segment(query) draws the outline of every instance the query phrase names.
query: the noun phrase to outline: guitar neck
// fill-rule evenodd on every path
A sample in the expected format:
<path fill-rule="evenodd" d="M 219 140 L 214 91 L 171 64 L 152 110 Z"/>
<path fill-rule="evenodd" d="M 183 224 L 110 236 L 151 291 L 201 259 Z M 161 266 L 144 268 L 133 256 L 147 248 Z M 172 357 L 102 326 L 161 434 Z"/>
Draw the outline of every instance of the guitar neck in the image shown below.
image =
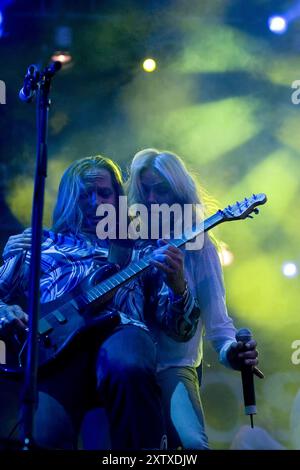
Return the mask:
<path fill-rule="evenodd" d="M 127 267 L 103 281 L 98 285 L 90 289 L 80 296 L 82 301 L 87 304 L 87 305 L 96 301 L 101 297 L 103 297 L 135 277 L 139 275 L 149 267 L 151 263 L 151 256 L 147 256 L 138 261 L 130 263 Z M 180 239 L 175 239 L 169 241 L 176 247 L 181 247 L 188 242 L 200 234 L 209 230 L 224 221 L 224 217 L 223 213 L 221 210 L 205 220 L 200 229 L 199 228 Z"/>
<path fill-rule="evenodd" d="M 194 238 L 200 235 L 200 234 L 209 230 L 221 223 L 225 220 L 223 212 L 220 209 L 219 211 L 205 220 L 201 226 L 201 228 L 199 228 L 191 232 L 186 236 L 185 236 L 181 239 L 176 239 L 170 240 L 170 243 L 175 246 L 179 248 L 181 247 Z"/>
<path fill-rule="evenodd" d="M 213 215 L 208 218 L 199 226 L 194 230 L 192 229 L 189 233 L 185 231 L 183 238 L 169 240 L 169 243 L 179 248 L 194 239 L 200 234 L 209 230 L 221 223 L 227 221 L 244 219 L 248 217 L 253 218 L 252 213 L 256 214 L 260 211 L 256 207 L 265 203 L 268 197 L 263 193 L 258 194 L 254 194 L 249 198 L 244 198 L 244 200 L 228 206 L 224 209 L 218 211 Z M 79 308 L 86 309 L 90 304 L 104 300 L 112 295 L 116 289 L 130 280 L 137 276 L 150 267 L 152 255 L 149 255 L 135 262 L 130 263 L 127 267 L 77 296 L 71 297 L 77 299 Z M 47 315 L 43 317 L 44 324 L 42 329 L 48 328 L 47 323 Z M 60 312 L 55 308 L 54 316 L 60 315 Z M 48 317 L 51 321 L 52 315 L 51 311 Z"/>

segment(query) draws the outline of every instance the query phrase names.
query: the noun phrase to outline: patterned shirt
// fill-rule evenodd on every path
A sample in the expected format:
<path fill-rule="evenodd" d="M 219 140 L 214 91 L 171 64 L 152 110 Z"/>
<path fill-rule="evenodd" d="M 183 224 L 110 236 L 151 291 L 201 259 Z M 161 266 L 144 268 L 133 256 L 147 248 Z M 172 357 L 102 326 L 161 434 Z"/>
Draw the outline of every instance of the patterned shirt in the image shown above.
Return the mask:
<path fill-rule="evenodd" d="M 122 323 L 131 323 L 148 330 L 148 325 L 154 320 L 165 333 L 177 341 L 187 341 L 194 335 L 200 315 L 200 311 L 195 300 L 188 289 L 183 297 L 174 297 L 171 291 L 163 281 L 162 274 L 155 268 L 150 268 L 145 274 L 135 278 L 118 289 L 111 302 L 106 306 L 106 310 L 115 309 L 119 311 Z M 40 299 L 42 304 L 52 301 L 71 291 L 98 269 L 108 264 L 108 249 L 99 239 L 92 240 L 83 236 L 78 237 L 71 235 L 56 234 L 50 231 L 44 230 L 41 257 Z M 0 305 L 16 303 L 21 294 L 28 296 L 28 289 L 30 258 L 30 251 L 20 250 L 19 254 L 12 256 L 8 256 L 0 270 Z M 138 260 L 149 254 L 153 249 L 152 245 L 140 250 L 133 250 L 132 261 Z"/>

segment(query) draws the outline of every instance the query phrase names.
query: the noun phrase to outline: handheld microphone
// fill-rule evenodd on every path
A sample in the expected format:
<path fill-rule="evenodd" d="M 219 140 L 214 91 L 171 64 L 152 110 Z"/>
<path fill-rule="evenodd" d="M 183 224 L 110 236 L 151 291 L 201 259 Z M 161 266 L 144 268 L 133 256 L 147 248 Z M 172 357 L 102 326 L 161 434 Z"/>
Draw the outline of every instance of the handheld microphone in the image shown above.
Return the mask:
<path fill-rule="evenodd" d="M 36 91 L 36 82 L 37 78 L 38 70 L 36 65 L 33 64 L 28 67 L 28 69 L 24 79 L 24 83 L 22 88 L 19 93 L 19 98 L 24 102 L 30 102 L 35 95 Z"/>
<path fill-rule="evenodd" d="M 241 369 L 241 373 L 243 390 L 245 415 L 250 415 L 251 428 L 253 428 L 253 415 L 257 413 L 256 404 L 254 384 L 253 370 L 253 366 L 249 365 L 243 365 Z M 245 346 L 252 338 L 252 334 L 250 330 L 244 328 L 239 330 L 236 334 L 236 342 L 242 342 Z"/>

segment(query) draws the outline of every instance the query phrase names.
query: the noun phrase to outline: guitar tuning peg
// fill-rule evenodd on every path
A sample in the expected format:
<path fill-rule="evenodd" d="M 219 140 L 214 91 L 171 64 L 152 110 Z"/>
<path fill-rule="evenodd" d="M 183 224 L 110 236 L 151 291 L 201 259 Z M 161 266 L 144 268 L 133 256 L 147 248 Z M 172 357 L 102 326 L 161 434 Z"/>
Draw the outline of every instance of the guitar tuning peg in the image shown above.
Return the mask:
<path fill-rule="evenodd" d="M 249 218 L 253 219 L 254 217 L 253 216 L 249 214 L 247 217 L 248 218 Z"/>
<path fill-rule="evenodd" d="M 255 194 L 253 193 L 252 197 L 254 201 L 255 200 L 257 199 L 257 198 Z"/>
<path fill-rule="evenodd" d="M 257 208 L 255 208 L 254 211 L 255 214 L 259 214 L 259 209 Z"/>
<path fill-rule="evenodd" d="M 240 213 L 242 213 L 242 210 L 241 205 L 239 201 L 236 202 L 237 208 L 238 208 Z"/>

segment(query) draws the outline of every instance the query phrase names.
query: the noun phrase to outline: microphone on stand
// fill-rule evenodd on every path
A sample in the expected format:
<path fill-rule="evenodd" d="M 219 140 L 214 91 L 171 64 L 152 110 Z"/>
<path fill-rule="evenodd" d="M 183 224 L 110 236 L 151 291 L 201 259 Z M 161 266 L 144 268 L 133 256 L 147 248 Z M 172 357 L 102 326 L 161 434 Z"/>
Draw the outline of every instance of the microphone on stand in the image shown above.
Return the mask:
<path fill-rule="evenodd" d="M 21 101 L 29 103 L 35 95 L 36 91 L 38 76 L 39 78 L 39 73 L 36 65 L 33 64 L 28 67 L 27 72 L 24 78 L 24 83 L 19 93 L 19 97 Z"/>
<path fill-rule="evenodd" d="M 241 373 L 243 390 L 245 415 L 250 415 L 251 428 L 253 428 L 253 415 L 257 413 L 256 404 L 254 384 L 254 373 L 261 378 L 264 377 L 263 373 L 257 368 L 250 365 L 243 364 L 241 368 Z M 236 334 L 236 342 L 242 342 L 245 346 L 252 338 L 252 332 L 248 329 L 244 328 L 239 330 Z"/>
<path fill-rule="evenodd" d="M 34 182 L 32 217 L 32 234 L 33 240 L 29 274 L 29 313 L 30 321 L 26 349 L 26 366 L 24 376 L 24 387 L 21 405 L 23 444 L 22 450 L 30 450 L 35 448 L 34 435 L 34 421 L 38 395 L 37 390 L 38 350 L 39 350 L 38 339 L 39 308 L 40 300 L 39 289 L 41 250 L 41 243 L 42 222 L 46 175 L 47 177 L 47 166 L 48 148 L 47 144 L 48 118 L 49 110 L 51 103 L 49 96 L 51 83 L 51 79 L 60 66 L 54 63 L 53 68 L 51 63 L 49 68 L 44 71 L 39 71 L 35 65 L 30 65 L 27 70 L 24 80 L 23 88 L 19 91 L 19 96 L 21 100 L 27 102 L 31 101 L 37 91 L 37 128 L 38 132 L 36 162 L 36 168 Z"/>

